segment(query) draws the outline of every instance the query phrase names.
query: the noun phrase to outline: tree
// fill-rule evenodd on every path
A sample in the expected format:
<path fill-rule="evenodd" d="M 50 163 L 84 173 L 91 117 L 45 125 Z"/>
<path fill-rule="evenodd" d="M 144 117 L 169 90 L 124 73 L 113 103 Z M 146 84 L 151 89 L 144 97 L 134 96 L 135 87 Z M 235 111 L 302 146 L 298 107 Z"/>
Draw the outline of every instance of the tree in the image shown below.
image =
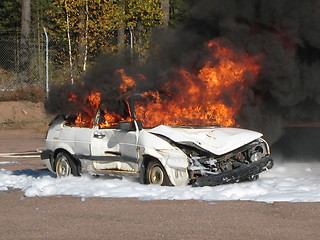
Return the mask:
<path fill-rule="evenodd" d="M 29 69 L 30 53 L 29 45 L 30 37 L 31 13 L 31 0 L 22 0 L 21 28 L 20 49 L 20 54 L 19 75 L 19 81 L 21 84 L 25 84 L 29 82 L 29 78 L 28 73 Z"/>
<path fill-rule="evenodd" d="M 172 28 L 173 27 L 185 22 L 189 17 L 190 11 L 195 3 L 197 3 L 198 0 L 170 0 L 170 13 L 169 24 Z"/>
<path fill-rule="evenodd" d="M 117 20 L 118 18 L 117 29 L 117 40 L 119 52 L 122 52 L 125 46 L 125 18 L 126 20 L 125 11 L 125 1 L 121 0 L 123 1 L 118 1 L 118 13 Z"/>
<path fill-rule="evenodd" d="M 168 28 L 169 24 L 170 7 L 170 0 L 161 0 L 162 17 L 162 23 L 165 28 Z"/>
<path fill-rule="evenodd" d="M 98 54 L 109 52 L 120 52 L 124 47 L 129 45 L 130 31 L 133 33 L 135 41 L 135 50 L 143 56 L 148 48 L 148 43 L 149 33 L 153 27 L 161 25 L 161 20 L 162 14 L 161 9 L 160 0 L 144 1 L 146 0 L 96 0 L 92 1 L 84 0 L 53 0 L 53 4 L 54 8 L 50 9 L 48 13 L 52 16 L 52 20 L 55 24 L 54 29 L 51 29 L 51 35 L 55 40 L 58 46 L 65 46 L 60 51 L 66 53 L 57 55 L 59 62 L 64 63 L 69 62 L 68 66 L 71 71 L 70 78 L 76 78 L 82 74 L 86 69 L 88 62 L 92 62 Z"/>
<path fill-rule="evenodd" d="M 12 35 L 13 32 L 14 34 L 20 29 L 21 25 L 21 5 L 19 0 L 1 0 L 0 3 L 0 17 L 1 15 L 0 24 L 0 31 L 1 35 Z"/>
<path fill-rule="evenodd" d="M 18 36 L 18 32 L 21 26 L 21 6 L 18 0 L 12 1 L 14 0 L 0 0 L 0 17 L 1 15 L 0 24 L 0 35 L 1 39 L 0 44 L 0 54 L 1 58 L 0 65 L 0 70 L 4 69 L 5 71 L 14 72 L 16 71 L 17 56 L 16 51 L 17 40 L 16 39 Z"/>
<path fill-rule="evenodd" d="M 147 57 L 150 43 L 150 34 L 154 27 L 161 26 L 162 22 L 161 21 L 163 16 L 161 8 L 161 4 L 160 0 L 147 1 L 143 0 L 130 0 L 127 4 L 127 16 L 126 20 L 127 24 L 127 28 L 133 32 L 135 40 L 135 51 L 139 54 L 140 60 L 142 60 Z"/>

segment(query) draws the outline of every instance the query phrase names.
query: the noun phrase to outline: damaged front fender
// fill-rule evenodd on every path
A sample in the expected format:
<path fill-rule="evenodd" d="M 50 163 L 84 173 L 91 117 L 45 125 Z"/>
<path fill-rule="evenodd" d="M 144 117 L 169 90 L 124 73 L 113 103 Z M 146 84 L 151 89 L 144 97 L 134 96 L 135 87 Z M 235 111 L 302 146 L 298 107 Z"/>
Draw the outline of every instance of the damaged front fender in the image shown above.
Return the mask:
<path fill-rule="evenodd" d="M 189 181 L 188 166 L 188 159 L 185 154 L 182 153 L 180 149 L 176 148 L 168 149 L 159 149 L 145 148 L 143 154 L 141 155 L 146 156 L 150 156 L 158 160 L 162 165 L 166 171 L 172 185 L 176 186 L 187 185 Z"/>

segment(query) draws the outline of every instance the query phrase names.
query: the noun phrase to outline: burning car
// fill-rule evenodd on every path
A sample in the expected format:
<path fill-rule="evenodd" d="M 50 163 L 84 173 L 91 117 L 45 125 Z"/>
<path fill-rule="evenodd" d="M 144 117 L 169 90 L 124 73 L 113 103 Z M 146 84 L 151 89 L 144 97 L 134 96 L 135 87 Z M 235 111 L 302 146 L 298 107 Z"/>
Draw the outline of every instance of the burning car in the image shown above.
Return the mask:
<path fill-rule="evenodd" d="M 150 128 L 144 128 L 141 121 L 137 119 L 133 101 L 126 101 L 131 118 L 121 121 L 117 124 L 109 125 L 105 124 L 106 116 L 102 107 L 97 107 L 93 121 L 88 125 L 77 124 L 78 118 L 60 116 L 53 120 L 49 128 L 46 139 L 46 150 L 42 152 L 41 157 L 49 170 L 56 173 L 59 178 L 71 175 L 78 176 L 84 173 L 99 175 L 103 174 L 110 175 L 126 175 L 139 177 L 141 183 L 175 186 L 192 184 L 194 186 L 213 186 L 221 184 L 257 179 L 260 173 L 273 167 L 273 161 L 270 157 L 270 150 L 266 141 L 261 138 L 262 134 L 254 131 L 230 127 L 211 126 L 207 127 L 193 126 L 177 126 L 161 125 Z"/>
<path fill-rule="evenodd" d="M 70 92 L 63 87 L 57 94 L 59 104 L 61 93 L 65 93 L 69 108 L 75 115 L 56 118 L 51 124 L 47 134 L 46 145 L 47 150 L 42 153 L 42 158 L 48 168 L 59 176 L 78 175 L 83 173 L 98 174 L 129 175 L 139 177 L 141 183 L 179 186 L 190 184 L 194 186 L 216 185 L 257 179 L 259 174 L 273 165 L 268 144 L 262 137 L 261 133 L 237 128 L 236 116 L 245 101 L 249 102 L 248 98 L 250 87 L 258 77 L 260 67 L 257 63 L 257 57 L 238 53 L 214 40 L 207 43 L 207 47 L 210 53 L 198 68 L 190 70 L 180 67 L 170 71 L 169 75 L 160 74 L 148 79 L 143 73 L 129 72 L 122 68 L 117 68 L 95 76 L 101 78 L 107 74 L 107 83 L 103 89 L 96 89 L 103 86 L 96 84 L 88 89 L 85 84 L 77 86 L 85 89 L 78 94 L 72 87 Z M 153 88 L 149 84 L 154 81 L 158 83 Z"/>

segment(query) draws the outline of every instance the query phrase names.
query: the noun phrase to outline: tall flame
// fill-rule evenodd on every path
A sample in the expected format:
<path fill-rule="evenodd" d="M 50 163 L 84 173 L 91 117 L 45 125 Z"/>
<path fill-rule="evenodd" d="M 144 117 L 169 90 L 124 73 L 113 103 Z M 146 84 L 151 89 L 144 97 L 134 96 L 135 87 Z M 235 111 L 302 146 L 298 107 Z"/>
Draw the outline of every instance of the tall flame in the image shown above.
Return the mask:
<path fill-rule="evenodd" d="M 220 45 L 217 41 L 212 41 L 207 44 L 211 57 L 197 73 L 193 73 L 185 69 L 179 69 L 179 79 L 172 79 L 164 84 L 160 91 L 150 91 L 143 94 L 144 100 L 137 102 L 135 107 L 137 118 L 141 120 L 144 126 L 150 127 L 162 124 L 171 125 L 212 125 L 216 124 L 224 126 L 232 126 L 236 125 L 236 115 L 240 108 L 245 97 L 244 92 L 248 84 L 247 79 L 257 79 L 260 68 L 256 63 L 256 58 L 245 54 L 237 54 L 230 49 Z M 101 103 L 100 92 L 92 91 L 86 98 L 82 112 L 77 114 L 74 124 L 78 126 L 92 127 L 94 123 L 94 117 Z M 122 120 L 128 120 L 116 113 L 102 109 L 103 121 L 96 124 L 101 128 L 108 127 L 115 125 Z M 125 94 L 137 85 L 134 78 L 126 74 L 124 69 L 119 69 L 115 72 L 120 75 L 122 82 L 120 85 L 120 94 Z M 76 95 L 72 93 L 69 97 L 69 102 L 75 102 L 79 101 Z M 139 75 L 139 80 L 145 80 L 145 76 Z"/>
<path fill-rule="evenodd" d="M 213 64 L 213 60 L 207 62 L 201 70 L 196 74 L 192 74 L 186 70 L 180 69 L 180 75 L 182 79 L 172 81 L 161 90 L 169 97 L 165 99 L 160 99 L 159 92 L 149 92 L 144 95 L 154 96 L 147 104 L 140 104 L 136 109 L 137 116 L 143 121 L 144 125 L 153 126 L 161 124 L 174 125 L 210 125 L 217 124 L 225 126 L 231 126 L 236 125 L 235 116 L 241 107 L 244 96 L 244 90 L 246 86 L 246 79 L 250 73 L 253 80 L 257 78 L 260 67 L 255 62 L 255 58 L 249 56 L 245 54 L 241 55 L 236 55 L 231 49 L 221 46 L 216 41 L 212 41 L 207 45 L 214 59 L 219 59 L 218 63 Z M 228 102 L 225 100 L 226 96 L 229 96 Z M 172 89 L 176 90 L 173 93 Z"/>

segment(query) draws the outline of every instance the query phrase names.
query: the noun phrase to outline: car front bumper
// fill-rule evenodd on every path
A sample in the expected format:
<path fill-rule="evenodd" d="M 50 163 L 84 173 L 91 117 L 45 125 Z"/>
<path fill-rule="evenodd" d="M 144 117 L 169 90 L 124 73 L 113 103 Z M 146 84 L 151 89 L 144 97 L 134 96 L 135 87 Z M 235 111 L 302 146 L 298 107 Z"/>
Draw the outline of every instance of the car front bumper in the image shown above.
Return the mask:
<path fill-rule="evenodd" d="M 192 186 L 196 187 L 209 186 L 213 186 L 220 185 L 228 183 L 234 183 L 246 180 L 247 179 L 273 167 L 273 161 L 274 160 L 269 157 L 265 157 L 257 161 L 253 162 L 250 163 L 229 171 L 221 172 L 223 173 L 202 176 L 198 178 L 193 182 Z"/>

